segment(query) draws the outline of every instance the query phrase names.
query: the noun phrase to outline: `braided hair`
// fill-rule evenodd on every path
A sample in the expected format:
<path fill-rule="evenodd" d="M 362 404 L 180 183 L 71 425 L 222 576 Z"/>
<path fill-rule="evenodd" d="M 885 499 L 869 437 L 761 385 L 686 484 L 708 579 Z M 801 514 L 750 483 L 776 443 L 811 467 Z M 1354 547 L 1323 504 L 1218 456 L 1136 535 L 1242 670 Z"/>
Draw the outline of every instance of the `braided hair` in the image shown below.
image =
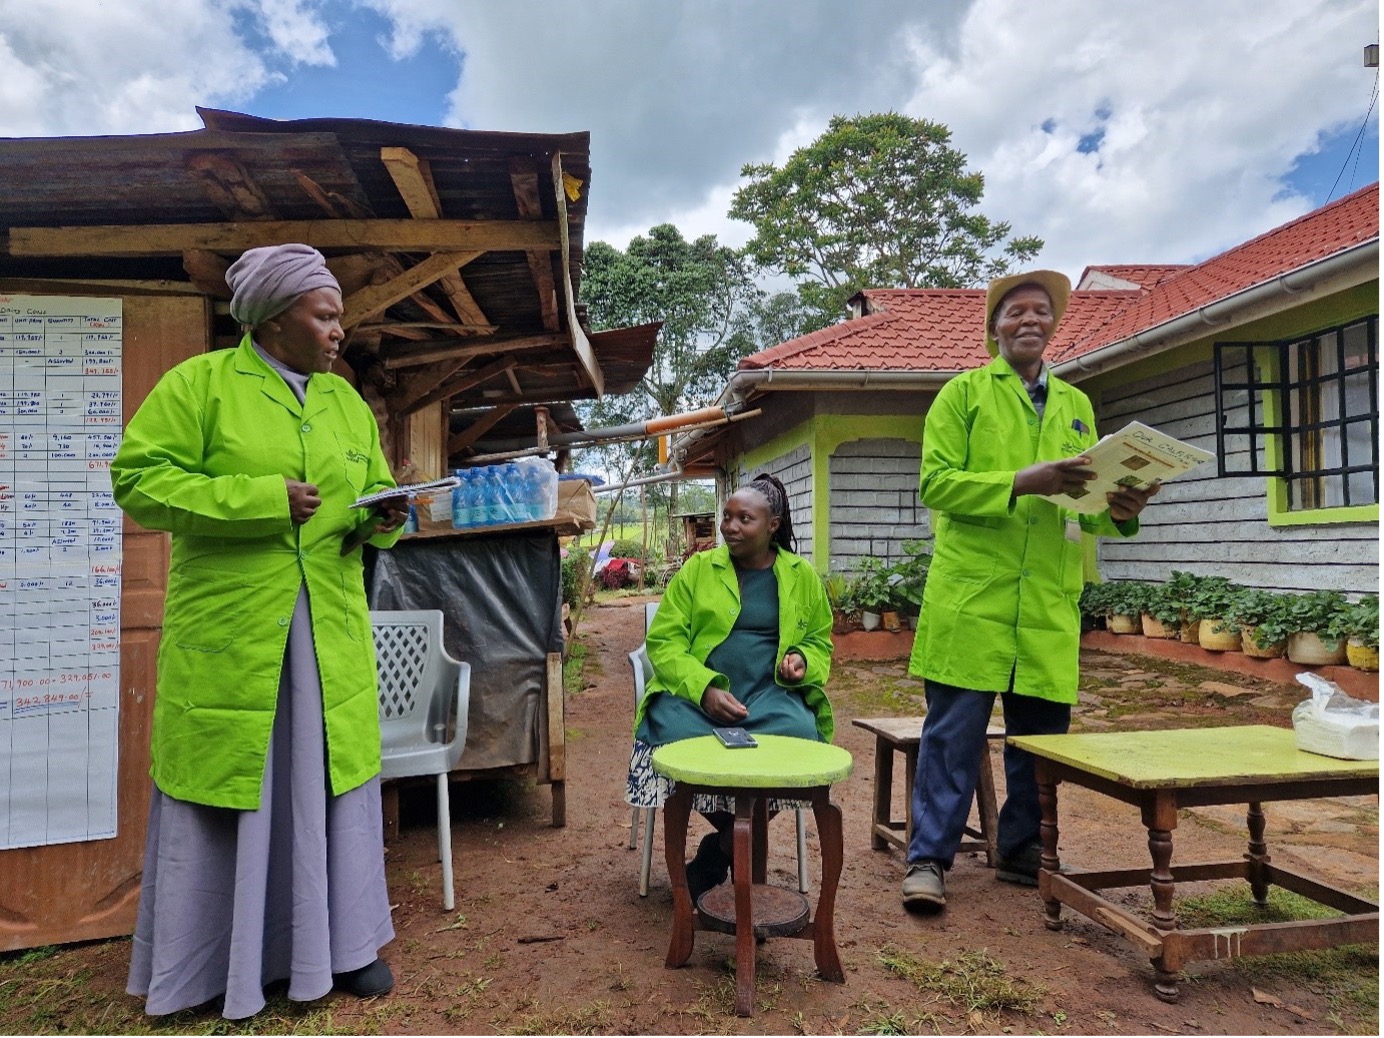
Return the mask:
<path fill-rule="evenodd" d="M 780 480 L 768 473 L 759 473 L 750 480 L 746 486 L 762 494 L 768 502 L 770 514 L 778 518 L 779 524 L 773 535 L 773 543 L 785 550 L 792 552 L 796 551 L 796 541 L 793 531 L 786 490 Z"/>

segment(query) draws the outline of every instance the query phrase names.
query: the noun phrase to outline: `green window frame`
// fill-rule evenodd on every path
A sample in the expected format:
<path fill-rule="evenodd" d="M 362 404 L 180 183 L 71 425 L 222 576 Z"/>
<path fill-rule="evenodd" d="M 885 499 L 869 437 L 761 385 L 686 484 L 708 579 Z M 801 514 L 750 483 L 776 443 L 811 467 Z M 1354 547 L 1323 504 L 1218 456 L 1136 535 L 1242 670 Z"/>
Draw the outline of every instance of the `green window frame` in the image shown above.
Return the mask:
<path fill-rule="evenodd" d="M 1213 345 L 1218 471 L 1221 476 L 1262 475 L 1269 478 L 1269 518 L 1272 525 L 1378 520 L 1379 489 L 1378 318 L 1372 315 L 1305 335 L 1269 342 L 1218 342 Z"/>

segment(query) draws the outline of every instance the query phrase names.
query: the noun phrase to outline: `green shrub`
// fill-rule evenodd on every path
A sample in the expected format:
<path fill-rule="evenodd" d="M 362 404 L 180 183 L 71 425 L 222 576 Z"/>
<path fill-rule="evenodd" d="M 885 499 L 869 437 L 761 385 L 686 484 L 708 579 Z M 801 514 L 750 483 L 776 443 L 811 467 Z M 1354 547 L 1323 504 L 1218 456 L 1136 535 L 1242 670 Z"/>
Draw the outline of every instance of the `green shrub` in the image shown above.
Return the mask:
<path fill-rule="evenodd" d="M 1127 615 L 1137 617 L 1143 613 L 1154 586 L 1146 582 L 1127 580 L 1107 581 L 1103 600 L 1105 604 L 1107 615 Z"/>
<path fill-rule="evenodd" d="M 906 540 L 902 546 L 905 557 L 888 570 L 888 579 L 892 590 L 891 599 L 896 608 L 911 615 L 917 615 L 921 609 L 928 570 L 932 557 L 925 542 L 917 540 Z"/>
<path fill-rule="evenodd" d="M 1289 622 L 1290 608 L 1293 596 L 1256 589 L 1247 588 L 1241 590 L 1233 599 L 1223 617 L 1225 628 L 1235 633 L 1241 633 L 1247 628 L 1254 628 L 1254 640 L 1260 648 L 1266 648 L 1284 641 L 1292 631 Z"/>
<path fill-rule="evenodd" d="M 856 577 L 851 586 L 851 596 L 861 610 L 877 613 L 890 609 L 892 592 L 888 579 L 889 575 L 883 563 L 878 558 L 868 557 L 862 560 Z"/>
<path fill-rule="evenodd" d="M 1380 630 L 1379 600 L 1377 595 L 1367 595 L 1349 606 L 1347 619 L 1349 636 L 1359 640 L 1363 645 L 1378 650 Z"/>
<path fill-rule="evenodd" d="M 589 554 L 585 549 L 570 547 L 566 557 L 561 560 L 561 575 L 562 601 L 572 608 L 576 607 L 585 575 L 589 569 L 590 561 Z"/>
<path fill-rule="evenodd" d="M 1288 608 L 1287 629 L 1291 632 L 1315 633 L 1324 641 L 1333 642 L 1349 636 L 1350 630 L 1350 605 L 1340 591 L 1319 590 L 1292 597 Z"/>
<path fill-rule="evenodd" d="M 1231 582 L 1228 578 L 1213 576 L 1197 576 L 1186 582 L 1186 595 L 1185 599 L 1188 621 L 1195 621 L 1211 618 L 1223 619 L 1241 588 Z"/>

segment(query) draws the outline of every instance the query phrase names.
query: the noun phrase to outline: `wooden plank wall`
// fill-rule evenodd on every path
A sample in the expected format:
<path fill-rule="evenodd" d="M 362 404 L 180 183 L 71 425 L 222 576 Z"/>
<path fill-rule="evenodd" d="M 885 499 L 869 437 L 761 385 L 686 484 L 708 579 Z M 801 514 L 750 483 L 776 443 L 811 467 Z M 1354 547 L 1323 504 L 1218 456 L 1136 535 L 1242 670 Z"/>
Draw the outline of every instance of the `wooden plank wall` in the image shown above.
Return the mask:
<path fill-rule="evenodd" d="M 1167 485 L 1145 510 L 1140 535 L 1130 540 L 1101 539 L 1099 551 L 1100 571 L 1104 579 L 1166 580 L 1173 568 L 1203 575 L 1223 575 L 1245 585 L 1273 590 L 1306 591 L 1324 588 L 1354 593 L 1377 592 L 1379 584 L 1377 523 L 1350 523 L 1277 527 L 1268 525 L 1266 478 L 1245 476 L 1219 478 L 1213 461 Z M 1136 419 L 1207 450 L 1216 451 L 1213 367 L 1209 360 L 1104 391 L 1099 404 L 1098 419 L 1101 433 L 1115 430 Z M 1242 437 L 1227 442 L 1227 458 L 1244 459 L 1248 442 Z"/>

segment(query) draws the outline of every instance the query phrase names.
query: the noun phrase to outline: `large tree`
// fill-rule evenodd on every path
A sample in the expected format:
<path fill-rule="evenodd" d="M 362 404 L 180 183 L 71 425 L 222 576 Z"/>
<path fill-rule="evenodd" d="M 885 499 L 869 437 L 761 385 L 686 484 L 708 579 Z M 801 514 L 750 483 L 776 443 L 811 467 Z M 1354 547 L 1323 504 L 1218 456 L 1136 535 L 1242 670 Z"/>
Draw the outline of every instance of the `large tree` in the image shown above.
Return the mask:
<path fill-rule="evenodd" d="M 754 281 L 750 265 L 738 251 L 720 244 L 712 234 L 688 241 L 674 225 L 662 224 L 631 240 L 625 251 L 598 240 L 586 248 L 582 290 L 592 328 L 596 330 L 662 321 L 651 366 L 634 393 L 602 399 L 582 409 L 587 427 L 621 424 L 655 416 L 672 414 L 711 404 L 740 358 L 755 350 L 758 309 L 762 295 Z M 605 452 L 607 464 L 621 469 L 639 445 Z M 638 469 L 652 466 L 652 446 L 645 445 Z"/>
<path fill-rule="evenodd" d="M 1006 273 L 1037 255 L 1044 243 L 1037 237 L 1010 237 L 1010 224 L 991 220 L 976 210 L 984 191 L 983 174 L 966 169 L 967 155 L 950 146 L 950 130 L 941 124 L 893 113 L 833 117 L 826 131 L 812 143 L 794 152 L 781 168 L 768 164 L 748 164 L 741 169 L 748 182 L 735 193 L 729 215 L 751 223 L 757 232 L 744 251 L 763 268 L 793 277 L 809 317 L 802 330 L 828 325 L 843 316 L 846 299 L 864 287 L 970 287 Z"/>

